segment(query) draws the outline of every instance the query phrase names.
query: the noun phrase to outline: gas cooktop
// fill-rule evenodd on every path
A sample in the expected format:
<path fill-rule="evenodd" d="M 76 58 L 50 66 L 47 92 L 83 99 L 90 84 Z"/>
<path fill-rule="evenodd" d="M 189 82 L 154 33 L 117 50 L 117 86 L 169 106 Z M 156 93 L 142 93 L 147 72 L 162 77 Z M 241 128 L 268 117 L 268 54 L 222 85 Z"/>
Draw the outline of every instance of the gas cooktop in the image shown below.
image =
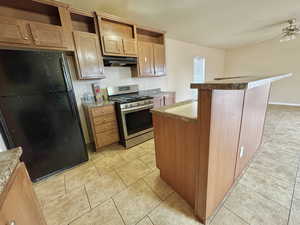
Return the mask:
<path fill-rule="evenodd" d="M 153 99 L 153 97 L 147 96 L 136 94 L 132 95 L 129 95 L 115 96 L 110 97 L 110 100 L 116 102 L 120 104 L 133 102 L 145 100 L 149 99 Z"/>

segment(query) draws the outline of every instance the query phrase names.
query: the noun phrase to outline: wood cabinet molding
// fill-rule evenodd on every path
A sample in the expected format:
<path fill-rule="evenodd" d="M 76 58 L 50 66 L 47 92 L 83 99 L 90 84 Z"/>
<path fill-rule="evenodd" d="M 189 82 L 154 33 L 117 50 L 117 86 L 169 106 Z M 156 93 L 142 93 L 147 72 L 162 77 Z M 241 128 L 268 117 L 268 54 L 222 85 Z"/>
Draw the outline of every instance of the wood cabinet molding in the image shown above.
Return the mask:
<path fill-rule="evenodd" d="M 60 7 L 69 8 L 70 5 L 69 4 L 58 1 L 52 0 L 32 0 L 32 1 L 48 5 L 57 6 L 55 7 Z"/>

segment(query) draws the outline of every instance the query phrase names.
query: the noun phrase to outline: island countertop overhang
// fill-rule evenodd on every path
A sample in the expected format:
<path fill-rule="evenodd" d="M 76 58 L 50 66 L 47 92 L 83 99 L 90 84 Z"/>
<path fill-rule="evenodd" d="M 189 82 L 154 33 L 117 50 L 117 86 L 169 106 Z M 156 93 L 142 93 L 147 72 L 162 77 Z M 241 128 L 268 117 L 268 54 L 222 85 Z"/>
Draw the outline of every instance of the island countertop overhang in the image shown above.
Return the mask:
<path fill-rule="evenodd" d="M 193 83 L 191 84 L 191 88 L 195 89 L 210 90 L 214 89 L 225 90 L 237 90 L 250 89 L 268 83 L 285 78 L 292 76 L 292 73 L 288 73 L 284 74 L 281 74 L 265 76 L 239 76 L 231 77 L 215 78 L 214 80 L 205 82 L 203 83 Z"/>

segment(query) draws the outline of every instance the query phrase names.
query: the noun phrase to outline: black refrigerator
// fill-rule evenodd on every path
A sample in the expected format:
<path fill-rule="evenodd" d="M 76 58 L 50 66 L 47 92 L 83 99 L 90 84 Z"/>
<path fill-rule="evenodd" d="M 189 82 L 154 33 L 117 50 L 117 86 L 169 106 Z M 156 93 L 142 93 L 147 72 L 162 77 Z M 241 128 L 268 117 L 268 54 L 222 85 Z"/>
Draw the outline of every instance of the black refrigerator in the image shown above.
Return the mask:
<path fill-rule="evenodd" d="M 77 107 L 66 59 L 63 52 L 39 51 L 0 50 L 0 130 L 8 148 L 12 148 L 20 146 L 24 149 L 21 158 L 26 167 L 33 182 L 64 169 L 72 167 L 80 163 L 88 160 L 88 156 L 84 140 Z"/>

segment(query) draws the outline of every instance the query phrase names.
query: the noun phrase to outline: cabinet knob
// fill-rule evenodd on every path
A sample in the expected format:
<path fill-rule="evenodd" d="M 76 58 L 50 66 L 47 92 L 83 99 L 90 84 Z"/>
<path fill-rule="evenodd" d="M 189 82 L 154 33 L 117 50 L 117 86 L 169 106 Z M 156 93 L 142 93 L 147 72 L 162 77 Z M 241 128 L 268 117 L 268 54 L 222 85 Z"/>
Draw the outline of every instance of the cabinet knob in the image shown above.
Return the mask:
<path fill-rule="evenodd" d="M 15 221 L 11 221 L 6 224 L 8 225 L 17 225 Z"/>

